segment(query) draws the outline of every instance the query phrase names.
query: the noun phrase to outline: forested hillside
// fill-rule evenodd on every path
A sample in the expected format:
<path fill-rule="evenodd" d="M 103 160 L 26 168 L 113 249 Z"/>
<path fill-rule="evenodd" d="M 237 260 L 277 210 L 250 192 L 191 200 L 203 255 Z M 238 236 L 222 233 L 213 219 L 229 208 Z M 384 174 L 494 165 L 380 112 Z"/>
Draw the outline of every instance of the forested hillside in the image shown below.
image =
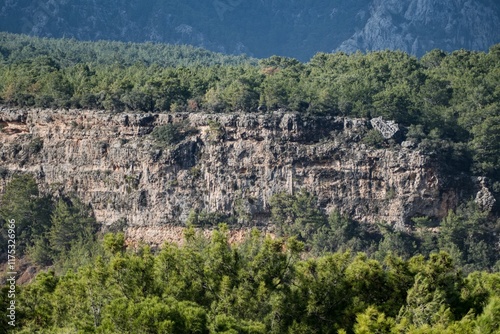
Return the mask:
<path fill-rule="evenodd" d="M 335 0 L 295 1 L 283 0 L 261 1 L 228 0 L 196 1 L 151 0 L 144 2 L 125 0 L 110 0 L 98 2 L 89 0 L 56 0 L 47 2 L 26 1 L 6 1 L 0 5 L 0 31 L 5 31 L 43 37 L 64 37 L 82 40 L 117 40 L 129 42 L 156 42 L 193 45 L 228 54 L 246 54 L 261 58 L 276 55 L 294 57 L 306 62 L 317 52 L 348 51 L 400 50 L 420 56 L 435 48 L 451 51 L 462 48 L 485 51 L 493 44 L 500 43 L 500 4 L 494 0 L 476 0 L 472 1 L 456 0 L 407 0 L 391 1 L 369 0 Z"/>
<path fill-rule="evenodd" d="M 14 115 L 17 109 L 51 108 L 87 119 L 79 124 L 42 117 L 37 119 L 46 130 L 29 134 L 27 122 L 16 115 L 0 123 L 2 151 L 0 158 L 0 226 L 7 227 L 15 219 L 19 273 L 28 267 L 43 271 L 28 284 L 17 284 L 17 333 L 364 333 L 498 333 L 500 321 L 500 225 L 498 203 L 500 191 L 500 45 L 493 45 L 488 52 L 433 50 L 420 58 L 398 51 L 316 54 L 308 63 L 277 56 L 256 61 L 250 58 L 226 56 L 184 46 L 42 39 L 0 33 L 0 103 Z M 266 205 L 270 212 L 271 233 L 254 230 L 238 243 L 229 242 L 230 231 L 247 213 L 242 205 L 228 215 L 193 209 L 183 224 L 185 239 L 154 248 L 125 239 L 126 221 L 97 223 L 90 203 L 85 203 L 55 182 L 41 191 L 37 182 L 55 169 L 30 168 L 27 164 L 40 162 L 48 144 L 35 135 L 44 134 L 46 142 L 65 135 L 68 141 L 56 143 L 92 162 L 121 151 L 125 160 L 147 146 L 148 162 L 164 159 L 163 169 L 175 169 L 179 161 L 190 160 L 181 168 L 186 182 L 171 178 L 165 193 L 189 187 L 202 173 L 196 159 L 209 159 L 182 141 L 196 131 L 186 122 L 173 122 L 174 115 L 213 114 L 280 114 L 279 109 L 303 116 L 305 124 L 315 116 L 340 116 L 370 119 L 380 116 L 400 124 L 400 137 L 387 139 L 370 127 L 348 145 L 382 154 L 404 147 L 430 159 L 449 182 L 477 179 L 492 198 L 490 207 L 479 205 L 475 198 L 467 198 L 441 219 L 414 216 L 404 231 L 382 221 L 367 225 L 337 211 L 325 212 L 314 196 L 302 189 L 274 192 Z M 145 209 L 148 196 L 127 161 L 115 169 L 97 170 L 87 182 L 96 184 L 103 203 L 112 207 L 120 203 L 114 195 L 121 187 L 110 177 L 119 167 L 130 172 L 119 178 L 130 196 L 137 195 L 136 208 Z M 125 116 L 113 147 L 99 138 L 99 120 L 89 121 L 83 109 L 106 110 L 104 127 L 110 127 L 114 115 Z M 214 164 L 228 164 L 224 159 L 224 145 L 225 128 L 210 118 L 197 126 L 205 128 L 206 143 L 220 144 L 220 157 Z M 321 150 L 320 141 L 337 141 L 351 137 L 340 135 L 304 141 L 309 150 Z M 139 124 L 143 116 L 149 116 L 150 132 L 128 129 L 129 121 Z M 77 143 L 89 139 L 99 145 L 95 152 L 78 152 Z M 0 262 L 5 261 L 8 229 L 2 227 Z M 9 301 L 5 287 L 0 296 L 0 308 L 6 310 Z M 173 119 L 153 126 L 155 113 Z M 248 175 L 247 189 L 255 185 L 256 175 Z M 0 333 L 8 328 L 6 316 L 1 318 Z M 397 196 L 396 190 L 388 189 L 384 194 L 388 199 Z M 293 137 L 278 136 L 285 146 Z M 202 143 L 201 134 L 191 142 Z M 423 187 L 420 196 L 430 196 Z M 75 192 L 81 184 L 70 184 Z"/>
<path fill-rule="evenodd" d="M 255 112 L 282 108 L 303 113 L 373 118 L 379 116 L 395 121 L 409 128 L 407 136 L 422 144 L 428 151 L 445 150 L 458 169 L 500 180 L 500 118 L 499 114 L 500 76 L 500 45 L 493 46 L 488 53 L 461 50 L 449 53 L 435 49 L 419 59 L 399 51 L 383 51 L 364 54 L 318 53 L 306 64 L 293 59 L 276 56 L 260 60 L 257 66 L 246 58 L 232 58 L 183 47 L 97 43 L 93 44 L 64 40 L 42 40 L 3 34 L 0 46 L 3 58 L 0 68 L 0 103 L 15 106 L 35 107 L 104 109 L 115 112 L 130 111 L 159 112 L 229 112 L 234 111 Z"/>
<path fill-rule="evenodd" d="M 128 43 L 113 41 L 81 42 L 71 39 L 36 38 L 23 35 L 19 35 L 0 32 L 0 52 L 3 64 L 18 63 L 24 61 L 29 61 L 35 58 L 45 56 L 53 59 L 60 67 L 67 67 L 82 63 L 98 65 L 112 65 L 131 66 L 135 64 L 151 65 L 155 64 L 165 67 L 196 66 L 233 65 L 248 63 L 256 64 L 256 60 L 243 56 L 232 56 L 208 51 L 204 49 L 186 45 L 173 45 L 154 43 Z"/>

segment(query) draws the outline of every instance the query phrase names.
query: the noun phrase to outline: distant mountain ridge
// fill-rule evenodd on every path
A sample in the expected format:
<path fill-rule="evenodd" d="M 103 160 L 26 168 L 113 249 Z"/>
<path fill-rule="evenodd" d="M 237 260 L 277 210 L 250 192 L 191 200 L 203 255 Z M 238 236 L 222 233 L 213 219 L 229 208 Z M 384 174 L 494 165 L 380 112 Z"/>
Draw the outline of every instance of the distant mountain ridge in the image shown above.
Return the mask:
<path fill-rule="evenodd" d="M 255 1 L 231 0 L 195 1 L 151 0 L 143 2 L 120 0 L 97 1 L 91 0 L 54 0 L 47 2 L 25 0 L 21 1 L 5 1 L 0 7 L 0 30 L 46 37 L 68 37 L 83 40 L 96 40 L 100 39 L 138 42 L 147 41 L 194 45 L 220 52 L 236 54 L 244 53 L 257 57 L 267 57 L 274 54 L 307 60 L 317 52 L 344 51 L 348 52 L 387 49 L 398 49 L 420 56 L 431 49 L 437 48 L 449 51 L 462 48 L 477 50 L 486 50 L 492 45 L 500 42 L 500 3 L 494 0 L 364 0 L 308 1 L 286 0 Z"/>

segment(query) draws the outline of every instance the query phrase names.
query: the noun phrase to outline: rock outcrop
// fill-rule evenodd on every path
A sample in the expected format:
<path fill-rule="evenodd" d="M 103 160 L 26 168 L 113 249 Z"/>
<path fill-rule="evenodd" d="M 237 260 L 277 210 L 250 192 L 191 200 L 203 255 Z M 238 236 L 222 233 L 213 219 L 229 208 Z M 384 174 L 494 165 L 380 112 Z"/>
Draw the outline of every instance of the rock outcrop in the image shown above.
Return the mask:
<path fill-rule="evenodd" d="M 58 110 L 13 110 L 4 107 L 0 112 L 0 191 L 15 172 L 30 172 L 37 178 L 42 191 L 53 194 L 75 194 L 91 205 L 98 220 L 104 224 L 123 223 L 132 231 L 161 231 L 169 226 L 182 226 L 192 210 L 239 215 L 238 227 L 269 226 L 269 200 L 277 192 L 296 192 L 303 189 L 315 195 L 325 211 L 338 210 L 364 223 L 385 222 L 402 226 L 413 216 L 442 217 L 457 204 L 460 194 L 450 183 L 448 175 L 441 175 L 435 161 L 418 150 L 396 144 L 392 148 L 378 149 L 365 146 L 361 140 L 370 127 L 368 120 L 337 117 L 317 117 L 278 112 L 262 114 L 114 114 L 96 111 Z M 155 127 L 176 122 L 189 129 L 187 137 L 173 146 L 161 146 L 153 140 L 151 133 Z"/>
<path fill-rule="evenodd" d="M 477 193 L 475 198 L 475 202 L 481 210 L 488 212 L 491 212 L 495 206 L 496 200 L 487 185 L 487 179 L 483 177 L 480 177 L 476 179 L 480 186 L 480 190 Z"/>
<path fill-rule="evenodd" d="M 437 48 L 450 51 L 462 48 L 477 50 L 486 50 L 494 43 L 498 43 L 500 27 L 500 14 L 499 7 L 490 1 L 447 0 L 438 2 L 431 0 L 373 0 L 370 5 L 369 14 L 363 28 L 359 29 L 348 39 L 342 42 L 337 51 L 354 52 L 358 50 L 382 50 L 386 49 L 401 50 L 417 55 L 421 55 L 433 49 Z"/>

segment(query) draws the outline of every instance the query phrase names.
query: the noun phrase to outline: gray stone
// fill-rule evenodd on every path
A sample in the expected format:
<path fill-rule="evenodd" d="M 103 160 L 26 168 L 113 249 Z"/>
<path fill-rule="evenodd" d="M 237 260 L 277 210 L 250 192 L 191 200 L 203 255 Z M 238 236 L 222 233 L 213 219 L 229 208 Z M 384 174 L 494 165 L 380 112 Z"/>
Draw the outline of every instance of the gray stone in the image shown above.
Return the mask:
<path fill-rule="evenodd" d="M 397 124 L 393 121 L 384 121 L 381 116 L 377 118 L 374 118 L 370 121 L 372 126 L 382 134 L 382 135 L 385 139 L 389 139 L 393 137 L 399 130 L 399 128 Z"/>
<path fill-rule="evenodd" d="M 492 193 L 491 193 L 487 187 L 483 186 L 480 191 L 476 194 L 475 202 L 479 207 L 482 211 L 490 212 L 493 208 L 496 202 L 496 200 Z"/>
<path fill-rule="evenodd" d="M 375 150 L 362 145 L 357 138 L 368 130 L 368 120 L 337 117 L 304 116 L 297 113 L 235 114 L 160 114 L 156 115 L 122 114 L 111 115 L 107 113 L 81 110 L 28 110 L 25 121 L 26 133 L 0 133 L 0 154 L 3 158 L 2 167 L 8 170 L 7 179 L 14 172 L 31 172 L 37 177 L 41 190 L 45 193 L 75 193 L 86 203 L 90 203 L 98 220 L 106 225 L 125 220 L 129 229 L 141 226 L 141 231 L 150 227 L 182 225 L 193 208 L 210 212 L 234 214 L 238 202 L 248 218 L 240 224 L 270 229 L 269 199 L 277 192 L 294 192 L 304 189 L 316 196 L 326 212 L 337 210 L 365 223 L 374 223 L 382 221 L 400 226 L 416 215 L 441 218 L 458 203 L 460 190 L 445 187 L 448 175 L 441 175 L 433 159 L 416 150 L 397 148 Z M 186 124 L 193 129 L 183 141 L 172 147 L 159 147 L 148 133 L 153 127 L 173 122 Z M 224 132 L 223 138 L 214 142 L 209 120 L 219 123 Z M 29 154 L 30 140 L 36 136 L 43 141 L 43 148 L 36 154 Z M 53 120 L 49 123 L 43 122 L 48 116 Z M 0 182 L 1 191 L 7 182 Z"/>

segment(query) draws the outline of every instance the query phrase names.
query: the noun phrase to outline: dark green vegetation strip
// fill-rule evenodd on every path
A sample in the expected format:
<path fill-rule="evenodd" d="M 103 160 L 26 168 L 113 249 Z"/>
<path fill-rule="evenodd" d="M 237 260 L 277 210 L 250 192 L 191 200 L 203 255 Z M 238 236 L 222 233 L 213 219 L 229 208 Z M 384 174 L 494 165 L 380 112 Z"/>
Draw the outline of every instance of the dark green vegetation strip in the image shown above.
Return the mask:
<path fill-rule="evenodd" d="M 51 272 L 41 273 L 31 284 L 19 287 L 18 333 L 56 333 L 69 331 L 91 333 L 354 333 L 498 333 L 500 304 L 500 273 L 475 272 L 464 277 L 446 253 L 434 253 L 426 261 L 422 255 L 406 261 L 390 255 L 381 262 L 369 259 L 364 254 L 338 253 L 303 260 L 302 244 L 294 239 L 272 239 L 255 232 L 238 246 L 230 246 L 227 229 L 222 226 L 208 240 L 187 229 L 185 246 L 167 245 L 155 255 L 146 247 L 134 251 L 124 249 L 124 234 L 107 234 L 103 241 L 103 254 L 77 271 L 58 276 Z M 0 299 L 0 306 L 5 309 L 5 299 Z"/>
<path fill-rule="evenodd" d="M 197 66 L 230 65 L 237 65 L 245 63 L 251 63 L 256 64 L 256 60 L 243 56 L 235 56 L 212 52 L 207 50 L 186 45 L 172 45 L 153 43 L 128 43 L 112 41 L 83 42 L 70 39 L 61 39 L 39 38 L 0 32 L 0 46 L 1 60 L 6 64 L 33 60 L 34 58 L 46 56 L 53 59 L 61 67 L 69 67 L 81 63 L 105 65 L 118 64 L 122 66 L 130 66 L 136 64 L 143 64 L 147 66 L 154 64 L 164 67 Z"/>

